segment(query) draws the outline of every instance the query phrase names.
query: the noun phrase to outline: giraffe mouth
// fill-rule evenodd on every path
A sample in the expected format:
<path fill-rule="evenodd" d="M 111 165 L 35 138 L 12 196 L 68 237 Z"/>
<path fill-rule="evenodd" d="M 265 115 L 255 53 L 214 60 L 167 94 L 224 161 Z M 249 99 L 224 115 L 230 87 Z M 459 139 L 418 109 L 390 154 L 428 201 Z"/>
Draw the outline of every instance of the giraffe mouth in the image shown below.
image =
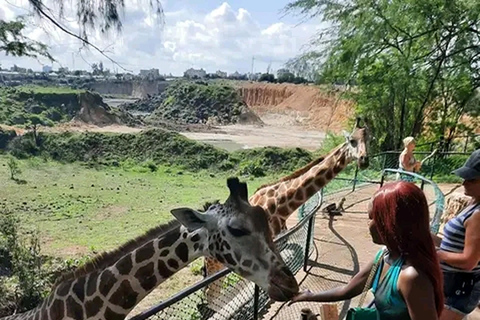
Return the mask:
<path fill-rule="evenodd" d="M 298 292 L 298 285 L 292 286 L 294 287 L 289 287 L 282 285 L 279 284 L 272 281 L 268 289 L 268 294 L 271 299 L 275 301 L 288 301 L 292 299 Z"/>

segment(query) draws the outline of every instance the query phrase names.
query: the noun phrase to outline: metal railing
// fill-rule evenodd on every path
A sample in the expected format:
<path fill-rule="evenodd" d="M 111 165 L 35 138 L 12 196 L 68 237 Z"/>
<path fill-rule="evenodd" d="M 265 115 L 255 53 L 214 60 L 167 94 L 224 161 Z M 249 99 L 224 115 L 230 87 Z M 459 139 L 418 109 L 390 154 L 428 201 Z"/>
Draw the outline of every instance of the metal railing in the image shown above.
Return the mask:
<path fill-rule="evenodd" d="M 214 282 L 224 277 L 235 274 L 227 268 L 213 274 L 172 296 L 149 309 L 130 318 L 130 320 L 143 320 L 151 318 L 166 319 L 217 319 L 216 315 L 222 310 L 227 310 L 232 316 L 218 315 L 218 319 L 258 319 L 259 315 L 269 303 L 268 295 L 255 284 L 253 292 L 249 290 L 249 286 L 253 288 L 253 283 L 243 279 L 233 284 L 229 284 L 227 289 L 233 291 L 235 297 L 216 311 L 202 312 L 197 309 L 210 307 L 202 303 L 202 290 Z M 295 275 L 301 268 L 306 269 L 309 256 L 313 253 L 313 239 L 315 219 L 315 215 L 322 204 L 323 198 L 323 193 L 319 192 L 307 201 L 299 210 L 304 213 L 297 224 L 275 238 L 274 242 L 288 267 Z M 299 251 L 300 246 L 303 250 Z"/>

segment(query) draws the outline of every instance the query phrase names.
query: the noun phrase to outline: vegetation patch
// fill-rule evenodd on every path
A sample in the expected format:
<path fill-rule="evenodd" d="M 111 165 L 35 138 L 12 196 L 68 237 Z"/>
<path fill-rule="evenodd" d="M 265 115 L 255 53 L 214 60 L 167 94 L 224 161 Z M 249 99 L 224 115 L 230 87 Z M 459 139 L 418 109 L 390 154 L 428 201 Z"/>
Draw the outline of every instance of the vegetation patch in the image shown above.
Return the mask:
<path fill-rule="evenodd" d="M 121 109 L 129 111 L 133 110 L 152 113 L 145 120 L 152 124 L 168 122 L 182 124 L 233 124 L 241 122 L 254 122 L 261 123 L 261 121 L 248 107 L 233 86 L 225 84 L 199 81 L 198 82 L 182 81 L 178 81 L 169 85 L 162 94 L 137 101 L 133 103 L 120 105 Z"/>
<path fill-rule="evenodd" d="M 159 129 L 153 129 L 135 133 L 122 134 L 106 133 L 49 133 L 39 132 L 37 138 L 38 144 L 36 146 L 34 137 L 30 134 L 23 135 L 15 138 L 9 143 L 8 148 L 13 155 L 19 158 L 25 158 L 42 155 L 58 161 L 69 162 L 81 161 L 94 165 L 108 165 L 119 166 L 126 162 L 142 163 L 146 169 L 153 172 L 158 164 L 164 164 L 180 167 L 187 170 L 194 171 L 205 169 L 215 172 L 235 171 L 245 175 L 262 176 L 273 173 L 292 171 L 312 160 L 312 154 L 304 149 L 285 149 L 273 147 L 269 147 L 238 151 L 231 154 L 223 150 L 208 144 L 191 140 L 177 133 Z"/>
<path fill-rule="evenodd" d="M 118 123 L 130 125 L 141 124 L 139 120 L 132 116 L 119 110 L 115 110 L 106 105 L 98 94 L 82 90 L 77 90 L 66 87 L 19 86 L 21 87 L 0 87 L 0 123 L 8 125 L 12 125 L 28 127 L 35 126 L 52 126 L 56 123 L 65 122 L 69 121 L 73 119 L 99 125 L 105 124 Z"/>

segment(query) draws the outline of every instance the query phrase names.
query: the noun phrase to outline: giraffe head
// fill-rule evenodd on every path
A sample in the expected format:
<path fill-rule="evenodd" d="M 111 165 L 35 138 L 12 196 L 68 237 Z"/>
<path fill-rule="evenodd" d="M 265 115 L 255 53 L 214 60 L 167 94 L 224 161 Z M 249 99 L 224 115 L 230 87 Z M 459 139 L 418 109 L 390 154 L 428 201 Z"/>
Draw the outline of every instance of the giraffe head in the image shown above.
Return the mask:
<path fill-rule="evenodd" d="M 298 284 L 294 276 L 282 259 L 273 242 L 273 238 L 269 226 L 266 212 L 259 206 L 251 206 L 248 201 L 247 184 L 239 182 L 238 178 L 229 178 L 226 182 L 231 193 L 224 204 L 216 203 L 210 206 L 204 214 L 189 208 L 181 208 L 172 210 L 172 214 L 189 230 L 201 230 L 206 233 L 204 246 L 206 255 L 215 258 L 230 269 L 256 284 L 266 291 L 273 300 L 280 301 L 286 301 L 292 298 L 299 290 Z"/>
<path fill-rule="evenodd" d="M 369 142 L 368 128 L 365 126 L 360 126 L 360 122 L 361 118 L 357 117 L 354 129 L 351 133 L 345 131 L 343 132 L 346 140 L 346 143 L 351 159 L 357 160 L 358 165 L 361 170 L 368 168 L 369 164 L 368 152 Z"/>

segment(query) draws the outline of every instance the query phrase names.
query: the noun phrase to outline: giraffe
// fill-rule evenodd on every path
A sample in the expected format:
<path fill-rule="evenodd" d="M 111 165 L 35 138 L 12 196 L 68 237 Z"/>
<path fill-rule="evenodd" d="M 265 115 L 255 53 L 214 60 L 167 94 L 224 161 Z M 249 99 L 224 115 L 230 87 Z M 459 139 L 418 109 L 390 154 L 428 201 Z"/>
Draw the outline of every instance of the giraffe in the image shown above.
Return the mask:
<path fill-rule="evenodd" d="M 286 219 L 311 197 L 326 185 L 351 162 L 356 160 L 360 169 L 366 169 L 369 165 L 368 152 L 369 138 L 367 126 L 360 126 L 361 119 L 357 118 L 352 132 L 343 131 L 345 142 L 335 148 L 325 156 L 321 156 L 289 175 L 282 178 L 278 181 L 260 186 L 249 199 L 250 204 L 260 206 L 266 211 L 269 218 L 269 226 L 274 237 L 286 229 Z M 221 293 L 221 278 L 205 289 L 207 304 L 216 310 L 221 303 L 218 298 Z M 203 271 L 205 277 L 224 269 L 220 261 L 206 256 Z"/>
<path fill-rule="evenodd" d="M 238 178 L 230 178 L 226 181 L 231 194 L 223 205 L 218 202 L 208 205 L 204 214 L 189 208 L 177 208 L 170 211 L 176 220 L 152 229 L 143 235 L 127 243 L 113 251 L 99 256 L 79 269 L 61 276 L 48 297 L 36 308 L 23 313 L 4 318 L 4 320 L 48 320 L 69 319 L 82 320 L 87 319 L 122 320 L 146 296 L 156 287 L 179 270 L 201 256 L 213 256 L 235 272 L 257 284 L 268 293 L 274 301 L 288 301 L 298 292 L 298 284 L 292 273 L 285 264 L 274 245 L 265 211 L 260 206 L 251 206 L 248 202 L 247 184 L 239 182 Z"/>

